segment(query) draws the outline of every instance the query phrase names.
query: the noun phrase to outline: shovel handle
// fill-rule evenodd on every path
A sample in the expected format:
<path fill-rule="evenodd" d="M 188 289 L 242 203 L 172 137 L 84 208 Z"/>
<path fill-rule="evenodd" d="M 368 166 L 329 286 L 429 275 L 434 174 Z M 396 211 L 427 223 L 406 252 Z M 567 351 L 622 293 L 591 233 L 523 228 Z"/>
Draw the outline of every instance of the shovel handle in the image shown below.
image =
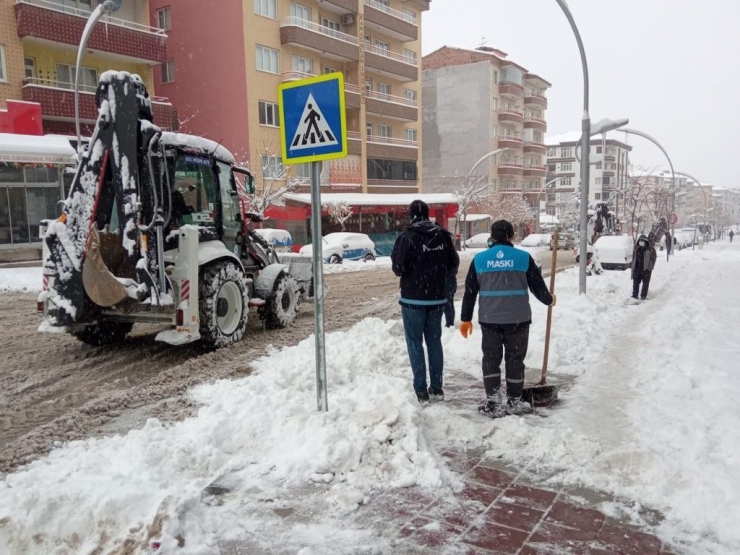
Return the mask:
<path fill-rule="evenodd" d="M 548 367 L 549 351 L 553 308 L 550 304 L 547 314 L 545 344 L 542 368 L 542 373 L 539 385 L 546 385 L 546 376 Z M 557 264 L 558 242 L 559 230 L 556 228 L 551 241 L 553 251 L 551 263 L 550 286 L 550 295 L 554 294 L 555 290 L 555 280 Z"/>

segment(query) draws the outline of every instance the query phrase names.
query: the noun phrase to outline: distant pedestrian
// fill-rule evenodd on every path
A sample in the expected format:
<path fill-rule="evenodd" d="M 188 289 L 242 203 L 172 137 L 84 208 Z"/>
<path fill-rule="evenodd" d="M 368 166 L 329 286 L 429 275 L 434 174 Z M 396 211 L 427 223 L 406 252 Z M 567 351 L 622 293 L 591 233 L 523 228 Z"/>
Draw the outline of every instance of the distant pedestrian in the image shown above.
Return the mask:
<path fill-rule="evenodd" d="M 639 293 L 642 300 L 646 300 L 653 269 L 657 260 L 657 253 L 653 245 L 649 243 L 648 238 L 644 234 L 639 236 L 638 240 L 633 252 L 632 266 L 632 271 L 633 289 L 632 298 L 637 299 Z M 640 292 L 640 285 L 642 282 L 642 289 Z"/>
<path fill-rule="evenodd" d="M 413 385 L 419 402 L 443 400 L 443 352 L 441 340 L 443 311 L 449 300 L 448 281 L 456 278 L 456 269 L 459 265 L 459 259 L 449 232 L 429 220 L 429 207 L 422 200 L 414 200 L 409 208 L 412 223 L 396 240 L 391 256 L 393 273 L 400 277 L 401 298 L 400 302 L 405 335 L 410 362 L 413 373 Z M 426 343 L 429 365 L 429 387 L 427 390 L 427 373 L 424 343 Z"/>
<path fill-rule="evenodd" d="M 665 243 L 667 251 L 667 255 L 670 256 L 672 253 L 672 237 L 670 231 L 666 231 L 665 234 Z"/>
<path fill-rule="evenodd" d="M 538 267 L 529 253 L 513 247 L 514 229 L 511 223 L 505 220 L 498 220 L 492 224 L 491 237 L 493 244 L 490 248 L 476 255 L 467 273 L 461 316 L 460 332 L 466 339 L 473 331 L 472 319 L 476 300 L 480 296 L 478 316 L 482 331 L 483 371 L 483 380 L 488 403 L 478 408 L 481 413 L 492 417 L 530 412 L 532 406 L 521 400 L 524 382 L 525 364 L 532 313 L 529 301 L 528 289 L 545 305 L 554 305 L 556 300 L 549 292 Z M 502 407 L 501 384 L 501 361 L 505 359 L 507 404 Z"/>
<path fill-rule="evenodd" d="M 734 236 L 734 231 L 732 230 L 730 230 L 729 235 L 730 241 L 732 244 Z"/>

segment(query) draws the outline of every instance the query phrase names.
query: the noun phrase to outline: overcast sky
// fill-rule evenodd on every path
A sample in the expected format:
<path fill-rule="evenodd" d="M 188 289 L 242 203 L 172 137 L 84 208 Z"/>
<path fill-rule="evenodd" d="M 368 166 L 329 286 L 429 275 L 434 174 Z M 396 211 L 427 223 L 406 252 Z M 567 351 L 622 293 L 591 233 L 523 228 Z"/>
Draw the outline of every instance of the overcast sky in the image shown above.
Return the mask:
<path fill-rule="evenodd" d="M 740 0 L 569 0 L 569 5 L 583 38 L 589 66 L 591 88 L 590 111 L 592 119 L 629 117 L 631 127 L 653 135 L 667 149 L 677 171 L 686 171 L 717 186 L 740 187 L 740 174 L 734 166 L 740 152 Z M 427 54 L 444 45 L 475 48 L 485 36 L 486 44 L 508 53 L 510 59 L 551 82 L 553 86 L 548 92 L 548 136 L 580 129 L 583 102 L 582 73 L 577 46 L 567 21 L 555 0 L 433 0 L 423 19 L 423 53 Z M 628 136 L 628 142 L 633 145 L 632 164 L 667 167 L 664 157 L 652 143 L 635 136 Z M 625 133 L 611 133 L 610 137 L 624 140 Z"/>

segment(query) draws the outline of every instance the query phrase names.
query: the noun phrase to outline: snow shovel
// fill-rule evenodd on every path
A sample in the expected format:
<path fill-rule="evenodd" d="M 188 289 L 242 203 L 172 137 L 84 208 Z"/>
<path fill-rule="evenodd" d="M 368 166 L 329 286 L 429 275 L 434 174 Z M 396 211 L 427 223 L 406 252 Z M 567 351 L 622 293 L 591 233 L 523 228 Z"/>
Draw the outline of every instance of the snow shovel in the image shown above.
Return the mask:
<path fill-rule="evenodd" d="M 558 396 L 558 389 L 556 385 L 551 385 L 547 384 L 546 379 L 548 364 L 552 317 L 553 306 L 549 305 L 547 313 L 545 345 L 544 352 L 541 378 L 539 382 L 535 384 L 525 384 L 522 395 L 522 400 L 528 402 L 533 407 L 547 406 L 556 401 Z M 550 282 L 550 293 L 554 295 L 555 287 L 555 279 L 557 264 L 558 242 L 558 230 L 556 229 L 552 239 L 552 256 Z"/>

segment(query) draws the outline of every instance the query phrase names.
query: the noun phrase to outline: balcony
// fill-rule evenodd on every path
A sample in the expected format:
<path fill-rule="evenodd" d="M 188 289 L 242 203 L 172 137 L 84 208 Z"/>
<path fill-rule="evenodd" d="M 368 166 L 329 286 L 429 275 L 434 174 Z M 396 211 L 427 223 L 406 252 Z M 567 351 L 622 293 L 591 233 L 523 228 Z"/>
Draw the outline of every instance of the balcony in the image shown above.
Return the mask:
<path fill-rule="evenodd" d="M 501 81 L 499 84 L 499 92 L 502 96 L 514 98 L 522 98 L 524 95 L 524 87 L 520 84 L 514 82 L 508 81 Z"/>
<path fill-rule="evenodd" d="M 534 165 L 524 168 L 523 173 L 524 177 L 545 177 L 547 172 L 547 166 L 536 166 Z"/>
<path fill-rule="evenodd" d="M 531 117 L 527 117 L 524 121 L 524 129 L 533 129 L 545 132 L 547 130 L 547 126 L 546 121 L 537 118 Z"/>
<path fill-rule="evenodd" d="M 511 109 L 506 109 L 499 112 L 499 122 L 519 123 L 520 125 L 524 119 L 524 114 L 519 111 Z"/>
<path fill-rule="evenodd" d="M 281 44 L 294 44 L 320 53 L 329 58 L 341 61 L 359 61 L 359 42 L 357 37 L 340 32 L 297 17 L 286 17 L 281 20 L 280 25 Z"/>
<path fill-rule="evenodd" d="M 73 122 L 75 117 L 73 84 L 48 80 L 33 79 L 26 79 L 25 83 L 22 88 L 22 100 L 39 103 L 42 109 L 42 118 L 46 120 L 57 120 Z M 98 112 L 95 101 L 95 90 L 87 87 L 81 87 L 80 94 L 80 120 L 87 124 L 97 122 Z M 152 99 L 152 108 L 155 124 L 166 130 L 172 129 L 173 106 L 164 99 L 153 100 Z"/>
<path fill-rule="evenodd" d="M 527 90 L 524 95 L 524 104 L 527 105 L 534 106 L 538 108 L 547 108 L 548 103 L 547 99 L 544 95 L 535 92 L 531 90 Z"/>
<path fill-rule="evenodd" d="M 15 8 L 17 32 L 19 38 L 66 44 L 77 47 L 87 22 L 90 11 L 68 7 L 59 3 L 46 0 L 16 0 Z M 165 31 L 135 22 L 111 17 L 102 19 L 103 24 L 96 26 L 91 35 L 87 46 L 89 50 L 105 52 L 125 57 L 137 63 L 162 63 L 167 61 L 166 41 L 167 37 Z"/>
<path fill-rule="evenodd" d="M 382 75 L 389 76 L 404 82 L 410 82 L 419 80 L 419 73 L 418 60 L 414 58 L 409 57 L 381 48 L 376 47 L 369 44 L 365 44 L 365 63 L 368 70 Z"/>
<path fill-rule="evenodd" d="M 498 137 L 498 144 L 499 148 L 509 148 L 518 150 L 522 149 L 523 142 L 521 138 L 511 135 L 503 135 Z"/>
<path fill-rule="evenodd" d="M 498 166 L 498 174 L 501 176 L 523 176 L 523 166 L 521 163 L 507 162 L 501 162 Z"/>
<path fill-rule="evenodd" d="M 418 192 L 418 180 L 390 180 L 368 179 L 367 183 L 368 187 L 368 193 L 379 193 L 377 194 L 392 193 L 400 194 L 407 193 L 412 194 Z"/>
<path fill-rule="evenodd" d="M 405 13 L 387 6 L 375 0 L 364 0 L 365 8 L 364 14 L 366 26 L 403 42 L 414 41 L 418 40 L 418 23 L 416 19 L 411 17 Z"/>
<path fill-rule="evenodd" d="M 358 12 L 358 0 L 319 0 L 319 8 L 342 15 L 350 14 L 354 14 Z"/>
<path fill-rule="evenodd" d="M 381 136 L 369 135 L 367 138 L 367 156 L 371 158 L 375 158 L 405 160 L 418 160 L 418 142 Z M 359 132 L 348 132 L 347 134 L 349 141 L 348 147 L 351 154 L 360 154 L 360 148 L 361 136 Z"/>
<path fill-rule="evenodd" d="M 537 142 L 525 142 L 523 149 L 525 153 L 529 153 L 546 154 L 547 152 L 547 148 L 545 144 Z"/>
<path fill-rule="evenodd" d="M 406 98 L 382 93 L 375 91 L 366 91 L 366 110 L 368 113 L 402 121 L 418 121 L 418 102 Z M 346 101 L 347 108 L 352 109 L 360 109 L 360 98 L 361 90 L 359 86 L 353 84 L 345 83 Z"/>

